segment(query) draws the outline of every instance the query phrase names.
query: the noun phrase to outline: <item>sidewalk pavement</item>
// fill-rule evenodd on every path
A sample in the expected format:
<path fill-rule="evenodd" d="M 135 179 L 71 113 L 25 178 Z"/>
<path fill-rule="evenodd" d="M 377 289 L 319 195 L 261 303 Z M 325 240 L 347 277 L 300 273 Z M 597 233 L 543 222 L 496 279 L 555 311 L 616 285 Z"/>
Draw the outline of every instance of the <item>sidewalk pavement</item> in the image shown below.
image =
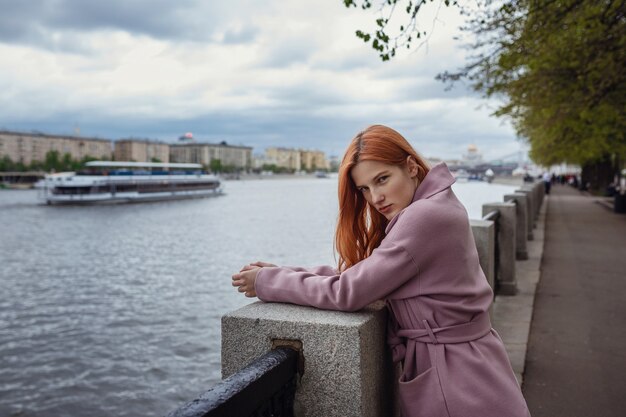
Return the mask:
<path fill-rule="evenodd" d="M 571 187 L 556 185 L 544 204 L 545 218 L 545 243 L 541 265 L 541 280 L 537 285 L 526 357 L 526 369 L 520 368 L 519 357 L 511 356 L 517 371 L 524 370 L 523 391 L 533 417 L 589 417 L 614 417 L 626 415 L 626 215 L 615 213 L 598 203 L 599 199 L 579 192 Z M 521 321 L 508 330 L 513 334 L 506 345 L 522 350 L 524 329 Z M 525 325 L 529 303 L 520 301 L 519 311 Z M 534 234 L 537 242 L 541 230 L 539 224 Z M 535 281 L 533 269 L 530 280 L 530 288 Z M 514 336 L 519 336 L 519 347 L 512 344 L 517 340 Z M 507 329 L 495 327 L 506 335 Z"/>

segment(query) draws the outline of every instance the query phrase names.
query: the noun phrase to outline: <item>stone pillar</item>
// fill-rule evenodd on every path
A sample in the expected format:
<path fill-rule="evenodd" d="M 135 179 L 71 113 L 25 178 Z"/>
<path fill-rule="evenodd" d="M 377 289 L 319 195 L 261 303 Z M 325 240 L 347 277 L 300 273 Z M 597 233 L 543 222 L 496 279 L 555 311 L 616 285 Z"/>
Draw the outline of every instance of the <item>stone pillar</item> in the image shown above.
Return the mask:
<path fill-rule="evenodd" d="M 277 341 L 296 340 L 301 343 L 304 362 L 304 369 L 296 394 L 295 412 L 297 417 L 393 416 L 393 367 L 386 343 L 386 326 L 387 312 L 383 302 L 376 303 L 359 312 L 349 313 L 322 310 L 286 304 L 255 302 L 222 317 L 222 377 L 226 378 L 244 367 L 251 361 L 267 352 Z"/>
<path fill-rule="evenodd" d="M 528 213 L 527 208 L 526 195 L 522 193 L 516 193 L 504 195 L 504 201 L 514 201 L 516 204 L 516 260 L 528 260 L 527 241 L 527 231 Z"/>
<path fill-rule="evenodd" d="M 515 267 L 516 253 L 516 205 L 511 202 L 504 202 L 500 203 L 495 203 L 483 204 L 482 209 L 483 216 L 496 209 L 499 213 L 496 242 L 497 244 L 498 261 L 496 267 L 496 271 L 495 275 L 497 282 L 498 293 L 505 295 L 515 295 L 517 292 L 516 271 Z"/>
<path fill-rule="evenodd" d="M 469 219 L 478 253 L 480 265 L 491 288 L 494 289 L 495 259 L 495 226 L 493 221 Z M 493 310 L 491 305 L 489 312 L 490 315 L 493 319 Z"/>
<path fill-rule="evenodd" d="M 539 213 L 545 194 L 545 188 L 542 181 L 537 181 L 531 184 L 526 184 L 522 186 L 522 190 L 528 190 L 532 192 L 533 198 L 533 210 L 532 214 L 533 222 L 535 222 L 539 215 Z"/>
<path fill-rule="evenodd" d="M 515 190 L 515 194 L 516 193 L 524 194 L 526 196 L 527 210 L 528 215 L 527 218 L 527 240 L 534 240 L 533 234 L 534 222 L 534 195 L 531 190 L 522 188 L 522 189 Z"/>

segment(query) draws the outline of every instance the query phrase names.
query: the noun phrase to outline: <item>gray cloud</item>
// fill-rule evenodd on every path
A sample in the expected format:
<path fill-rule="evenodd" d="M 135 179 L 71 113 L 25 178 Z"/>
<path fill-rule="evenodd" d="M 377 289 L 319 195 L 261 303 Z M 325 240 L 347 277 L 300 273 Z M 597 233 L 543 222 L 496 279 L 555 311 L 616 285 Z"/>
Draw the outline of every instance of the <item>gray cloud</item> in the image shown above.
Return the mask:
<path fill-rule="evenodd" d="M 240 29 L 229 29 L 225 31 L 222 40 L 222 44 L 236 44 L 249 43 L 255 40 L 259 33 L 259 29 L 251 26 Z"/>
<path fill-rule="evenodd" d="M 167 39 L 181 41 L 215 41 L 216 34 L 225 31 L 224 41 L 230 43 L 239 43 L 252 40 L 256 34 L 255 30 L 247 29 L 241 31 L 227 30 L 221 26 L 232 18 L 253 5 L 252 0 L 239 0 L 240 7 L 226 7 L 218 2 L 204 2 L 200 0 L 135 0 L 131 1 L 123 0 L 94 1 L 80 0 L 28 0 L 24 1 L 0 0 L 0 42 L 26 44 L 46 49 L 73 51 L 69 41 L 65 40 L 66 47 L 51 39 L 75 34 L 111 30 L 120 30 L 139 35 L 144 35 L 158 39 Z"/>
<path fill-rule="evenodd" d="M 398 100 L 407 101 L 413 101 L 433 99 L 456 100 L 471 97 L 475 97 L 478 95 L 462 83 L 457 83 L 452 89 L 446 90 L 446 85 L 431 78 L 406 78 L 397 80 L 401 88 L 396 97 Z"/>

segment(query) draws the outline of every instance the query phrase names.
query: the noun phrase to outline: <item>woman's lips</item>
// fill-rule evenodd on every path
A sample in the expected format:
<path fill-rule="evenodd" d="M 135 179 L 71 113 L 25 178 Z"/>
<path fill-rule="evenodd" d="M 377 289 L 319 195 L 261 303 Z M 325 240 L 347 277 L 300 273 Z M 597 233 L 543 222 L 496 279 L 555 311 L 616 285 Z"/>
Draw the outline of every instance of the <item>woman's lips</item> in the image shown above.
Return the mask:
<path fill-rule="evenodd" d="M 389 205 L 381 207 L 379 210 L 379 212 L 384 214 L 386 212 L 390 210 L 392 204 L 389 204 Z"/>

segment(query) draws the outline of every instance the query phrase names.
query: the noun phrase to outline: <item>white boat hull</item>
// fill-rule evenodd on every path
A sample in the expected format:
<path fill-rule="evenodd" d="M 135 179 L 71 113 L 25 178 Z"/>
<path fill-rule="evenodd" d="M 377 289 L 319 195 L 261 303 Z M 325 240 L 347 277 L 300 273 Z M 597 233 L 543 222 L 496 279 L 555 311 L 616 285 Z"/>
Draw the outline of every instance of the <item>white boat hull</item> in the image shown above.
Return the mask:
<path fill-rule="evenodd" d="M 93 204 L 145 202 L 209 197 L 223 194 L 219 179 L 211 175 L 115 175 L 109 176 L 75 175 L 70 173 L 50 176 L 38 183 L 39 197 L 45 204 Z"/>
<path fill-rule="evenodd" d="M 147 202 L 188 199 L 213 197 L 223 194 L 223 190 L 221 188 L 212 190 L 199 190 L 150 193 L 127 192 L 111 193 L 64 195 L 54 195 L 50 194 L 44 195 L 42 199 L 46 204 L 53 205 L 58 205 L 67 204 L 71 205 L 92 204 L 115 204 Z"/>

